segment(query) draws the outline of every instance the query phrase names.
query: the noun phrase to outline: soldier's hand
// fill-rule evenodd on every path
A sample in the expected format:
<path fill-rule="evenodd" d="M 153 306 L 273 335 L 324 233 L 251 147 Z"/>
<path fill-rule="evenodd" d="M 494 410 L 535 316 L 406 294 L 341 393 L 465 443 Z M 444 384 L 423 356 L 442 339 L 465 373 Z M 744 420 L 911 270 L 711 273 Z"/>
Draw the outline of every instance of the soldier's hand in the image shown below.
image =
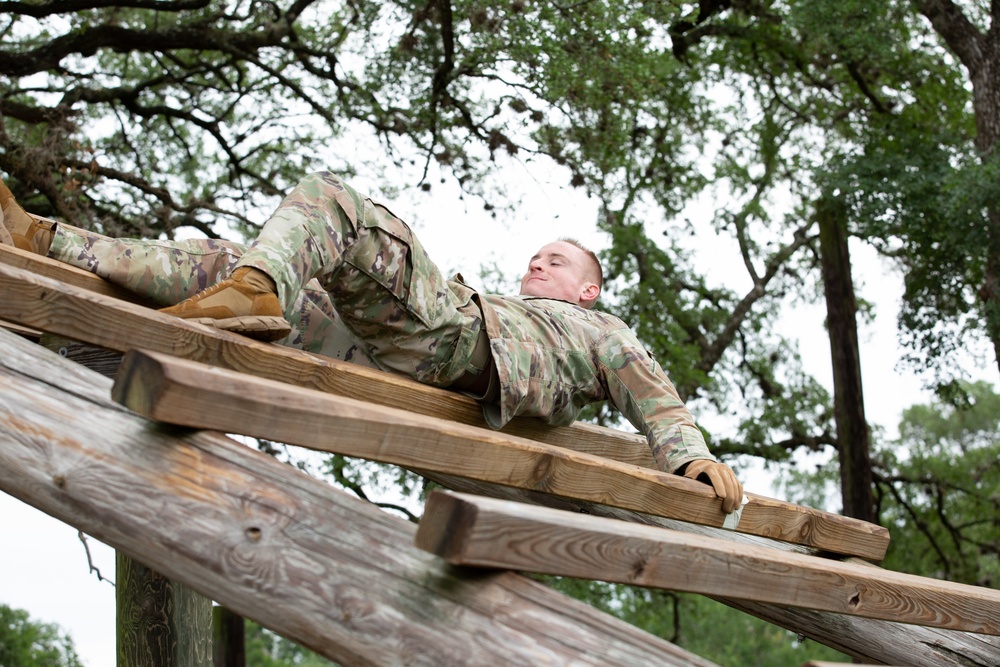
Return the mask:
<path fill-rule="evenodd" d="M 739 508 L 744 494 L 742 486 L 729 466 L 722 463 L 704 459 L 693 460 L 685 466 L 683 476 L 701 481 L 712 485 L 717 496 L 722 499 L 724 512 L 728 514 Z"/>

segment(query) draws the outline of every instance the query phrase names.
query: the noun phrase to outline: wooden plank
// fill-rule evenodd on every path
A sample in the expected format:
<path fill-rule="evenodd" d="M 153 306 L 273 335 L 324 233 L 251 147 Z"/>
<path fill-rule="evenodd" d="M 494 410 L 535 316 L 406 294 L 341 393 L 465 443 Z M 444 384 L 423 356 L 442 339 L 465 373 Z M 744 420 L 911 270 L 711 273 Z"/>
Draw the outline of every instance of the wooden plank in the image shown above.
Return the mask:
<path fill-rule="evenodd" d="M 0 331 L 0 489 L 77 528 L 243 615 L 343 665 L 522 665 L 646 665 L 711 666 L 709 662 L 524 577 L 510 573 L 488 574 L 458 571 L 412 545 L 415 526 L 248 447 L 216 434 L 166 428 L 134 415 L 109 400 L 110 382 L 37 346 Z"/>
<path fill-rule="evenodd" d="M 71 340 L 63 337 L 50 334 L 42 334 L 37 341 L 41 346 L 56 352 L 61 356 L 82 365 L 111 379 L 116 377 L 123 356 L 121 353 L 96 347 L 92 345 Z"/>
<path fill-rule="evenodd" d="M 11 297 L 0 304 L 0 316 L 54 333 L 122 352 L 139 347 L 275 380 L 382 405 L 405 405 L 408 411 L 485 428 L 479 404 L 459 394 L 430 387 L 400 377 L 295 350 L 264 344 L 233 334 L 190 323 L 34 275 L 0 266 L 0 289 Z M 738 530 L 874 560 L 883 558 L 888 545 L 889 531 L 879 526 L 749 493 L 750 503 L 743 511 Z M 520 418 L 505 427 L 503 433 L 526 438 L 634 465 L 640 443 L 648 459 L 650 453 L 643 438 L 582 423 L 560 428 L 546 426 L 538 419 Z M 689 514 L 687 520 L 721 526 L 726 518 L 719 506 L 705 515 Z M 686 487 L 703 493 L 707 490 L 697 484 Z M 682 478 L 670 476 L 682 484 Z"/>
<path fill-rule="evenodd" d="M 37 341 L 42 334 L 40 331 L 22 326 L 2 320 L 0 320 L 0 327 L 30 340 Z"/>
<path fill-rule="evenodd" d="M 1000 653 L 1000 638 L 822 612 L 726 598 L 716 598 L 721 602 L 836 649 L 862 662 L 907 665 L 911 667 L 996 667 Z M 766 538 L 580 501 L 561 498 L 547 494 L 431 472 L 426 476 L 448 488 L 595 515 L 713 536 L 741 544 L 756 544 L 797 553 L 818 553 L 815 549 L 796 544 L 773 541 Z M 381 392 L 376 398 L 383 401 L 396 399 L 390 384 L 380 382 L 380 378 L 395 379 L 383 374 L 372 383 L 362 381 L 355 384 L 360 396 Z M 428 395 L 438 398 L 447 411 L 451 405 L 470 401 L 460 396 L 424 387 Z M 0 309 L 16 310 L 30 300 L 4 289 L 5 299 L 0 299 Z M 333 382 L 338 373 L 331 372 L 324 362 L 338 363 L 324 358 L 316 358 L 322 368 L 314 373 L 325 382 Z M 618 437 L 627 439 L 633 436 L 610 430 L 608 455 L 613 459 L 618 451 Z M 120 322 L 106 323 L 98 319 L 94 337 L 114 339 L 107 331 Z M 73 309 L 84 313 L 104 312 L 98 299 L 96 308 L 80 307 L 75 299 L 69 298 Z M 54 320 L 52 326 L 80 329 L 78 321 Z M 24 310 L 27 317 L 44 318 L 46 307 Z M 290 368 L 307 376 L 301 382 L 315 382 L 307 370 L 289 361 Z M 573 429 L 539 429 L 543 433 L 576 433 Z M 17 280 L 7 281 L 0 270 L 0 286 L 24 284 Z M 215 339 L 225 339 L 225 335 L 208 331 Z M 60 283 L 48 280 L 45 285 L 59 288 Z M 544 604 L 545 599 L 533 599 L 533 603 Z M 156 326 L 147 326 L 149 332 L 156 333 Z"/>
<path fill-rule="evenodd" d="M 848 615 L 721 597 L 714 597 L 720 602 L 836 649 L 862 662 L 913 667 L 997 667 L 1000 654 L 1000 637 L 912 625 Z M 817 555 L 815 551 L 800 545 L 779 542 L 760 537 L 579 501 L 561 498 L 541 493 L 432 473 L 429 478 L 449 488 L 524 503 L 548 506 L 586 515 L 603 516 L 619 520 L 712 537 L 743 545 L 762 546 L 791 553 Z M 860 559 L 848 558 L 847 561 L 873 568 L 878 567 Z"/>
<path fill-rule="evenodd" d="M 416 545 L 455 565 L 500 568 L 720 596 L 1000 636 L 1000 591 L 828 560 L 759 547 L 738 546 L 726 541 L 619 521 L 471 495 L 437 491 L 429 497 L 416 537 Z"/>
<path fill-rule="evenodd" d="M 143 416 L 175 424 L 247 435 L 427 471 L 435 471 L 700 523 L 722 525 L 721 503 L 709 486 L 683 477 L 647 469 L 475 427 L 266 380 L 160 354 L 133 350 L 124 358 L 112 396 Z M 750 503 L 741 511 L 755 519 L 746 525 L 756 527 L 764 522 L 758 513 L 768 513 L 767 536 L 779 539 L 800 537 L 799 522 L 808 515 L 817 529 L 808 536 L 813 547 L 840 550 L 843 534 L 857 534 L 837 529 L 852 526 L 852 520 L 782 504 Z M 878 558 L 883 554 L 869 551 L 863 555 Z M 862 541 L 853 548 L 862 552 L 866 545 Z M 741 519 L 735 530 L 746 530 Z M 858 521 L 858 532 L 868 525 Z"/>
<path fill-rule="evenodd" d="M 247 338 L 169 318 L 146 309 L 131 308 L 117 300 L 130 293 L 87 272 L 66 264 L 0 245 L 0 289 L 10 300 L 0 300 L 0 318 L 6 313 L 14 323 L 32 322 L 45 331 L 124 353 L 137 346 L 255 375 L 390 406 L 405 405 L 412 411 L 477 426 L 486 426 L 480 406 L 469 397 L 342 361 L 257 342 Z M 519 418 L 505 426 L 505 432 L 649 468 L 656 467 L 644 437 L 583 423 L 555 429 L 534 418 Z M 113 299 L 99 299 L 98 294 Z"/>

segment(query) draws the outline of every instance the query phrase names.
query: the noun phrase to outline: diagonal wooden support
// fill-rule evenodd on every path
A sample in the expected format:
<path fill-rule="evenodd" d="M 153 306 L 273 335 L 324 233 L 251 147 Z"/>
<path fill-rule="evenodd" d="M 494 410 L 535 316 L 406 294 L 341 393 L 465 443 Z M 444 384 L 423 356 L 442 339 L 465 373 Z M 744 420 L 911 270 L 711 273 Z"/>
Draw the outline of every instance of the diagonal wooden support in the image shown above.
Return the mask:
<path fill-rule="evenodd" d="M 246 338 L 169 317 L 152 310 L 0 265 L 0 290 L 9 297 L 0 301 L 0 318 L 118 351 L 140 347 L 302 386 L 380 404 L 405 405 L 409 411 L 443 417 L 466 424 L 485 425 L 478 405 L 466 397 L 377 371 L 273 345 L 262 344 Z M 738 527 L 740 531 L 875 560 L 883 558 L 889 541 L 888 531 L 882 527 L 748 493 L 751 502 L 743 510 Z M 580 424 L 564 428 L 545 427 L 539 420 L 519 419 L 502 432 L 580 451 L 615 455 L 634 445 L 636 437 Z M 634 467 L 635 474 L 658 477 L 663 485 L 689 490 L 701 499 L 695 506 L 673 504 L 675 518 L 722 527 L 725 519 L 719 504 L 704 486 L 677 476 Z M 650 503 L 646 503 L 641 511 L 650 511 Z"/>
<path fill-rule="evenodd" d="M 27 284 L 23 280 L 11 279 L 0 269 L 0 312 L 24 312 L 24 317 L 46 322 L 54 333 L 76 332 L 78 341 L 91 335 L 100 340 L 116 341 L 127 346 L 129 338 L 114 330 L 115 326 L 137 326 L 131 337 L 151 341 L 146 347 L 156 344 L 172 345 L 200 331 L 210 338 L 195 346 L 211 363 L 259 374 L 275 373 L 281 379 L 336 393 L 338 384 L 357 390 L 356 396 L 380 405 L 389 402 L 404 403 L 412 410 L 460 421 L 465 417 L 481 421 L 481 415 L 475 404 L 459 395 L 417 385 L 413 394 L 395 387 L 392 376 L 381 374 L 351 384 L 343 380 L 340 367 L 346 366 L 346 377 L 352 377 L 350 370 L 364 371 L 326 358 L 316 358 L 312 372 L 292 359 L 278 363 L 279 373 L 268 367 L 259 368 L 252 362 L 269 363 L 267 356 L 256 360 L 248 349 L 253 342 L 197 327 L 166 329 L 168 338 L 162 338 L 158 323 L 143 323 L 141 317 L 106 323 L 96 316 L 106 312 L 102 301 L 93 302 L 96 310 L 71 298 L 62 302 L 79 320 L 53 318 L 48 304 L 35 304 L 7 287 Z M 884 664 L 905 664 L 911 667 L 996 667 L 1000 648 L 1000 638 L 981 635 L 719 597 L 721 602 L 837 649 L 861 661 Z M 428 477 L 450 488 L 540 505 L 559 507 L 579 512 L 711 536 L 740 544 L 763 545 L 788 552 L 817 553 L 817 549 L 764 538 L 580 501 L 561 499 L 547 494 L 466 479 L 447 474 L 427 473 Z M 648 467 L 652 465 L 648 448 L 640 437 L 581 423 L 565 429 L 540 426 L 530 420 L 515 420 L 504 432 L 519 434 L 555 444 L 564 439 L 565 446 Z M 220 354 L 210 341 L 238 339 L 240 353 Z M 48 280 L 33 286 L 48 297 L 52 287 L 58 290 L 64 283 Z M 97 328 L 81 325 L 89 322 L 92 314 Z M 0 246 L 0 264 L 5 259 L 4 248 Z M 43 258 L 55 268 L 65 266 Z M 31 273 L 20 272 L 19 276 L 31 278 Z M 430 396 L 424 405 L 423 396 Z"/>
<path fill-rule="evenodd" d="M 710 662 L 518 574 L 457 572 L 413 546 L 413 525 L 222 435 L 166 428 L 130 413 L 109 400 L 110 381 L 9 333 L 0 330 L 0 489 L 120 550 L 139 561 L 340 664 L 390 667 L 407 664 L 448 665 L 535 665 L 712 667 Z"/>
<path fill-rule="evenodd" d="M 721 503 L 708 486 L 683 477 L 629 465 L 492 431 L 256 378 L 160 354 L 132 350 L 124 358 L 113 393 L 116 400 L 144 416 L 175 424 L 241 434 L 428 471 L 439 472 L 700 523 L 722 525 Z M 750 502 L 742 511 L 753 518 L 749 526 L 769 525 L 766 536 L 779 539 L 807 537 L 809 545 L 842 553 L 849 542 L 851 551 L 873 558 L 882 557 L 882 546 L 859 539 L 869 524 L 787 503 Z M 735 530 L 746 532 L 741 519 Z"/>
<path fill-rule="evenodd" d="M 264 344 L 236 335 L 185 322 L 122 302 L 121 297 L 128 292 L 92 274 L 63 263 L 0 245 L 0 319 L 123 353 L 139 347 L 279 381 L 390 406 L 405 405 L 410 411 L 477 426 L 486 426 L 479 404 L 464 395 L 423 385 L 412 380 L 337 360 L 275 345 Z M 504 432 L 645 467 L 656 468 L 648 445 L 641 436 L 581 423 L 555 429 L 533 418 L 518 418 L 506 426 Z"/>
<path fill-rule="evenodd" d="M 691 592 L 992 635 L 1000 635 L 1000 591 L 883 570 L 864 565 L 837 562 L 760 547 L 740 546 L 726 541 L 608 519 L 465 494 L 436 491 L 429 497 L 416 537 L 417 546 L 442 557 L 450 564 L 508 569 Z"/>

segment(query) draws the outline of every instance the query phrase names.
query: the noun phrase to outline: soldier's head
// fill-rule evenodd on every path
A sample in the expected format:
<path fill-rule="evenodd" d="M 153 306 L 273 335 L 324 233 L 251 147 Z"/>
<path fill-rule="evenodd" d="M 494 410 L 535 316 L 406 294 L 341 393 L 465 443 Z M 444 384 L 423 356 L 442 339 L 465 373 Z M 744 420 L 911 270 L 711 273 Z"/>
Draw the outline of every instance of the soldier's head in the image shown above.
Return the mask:
<path fill-rule="evenodd" d="M 554 298 L 568 301 L 586 308 L 591 308 L 599 296 L 603 280 L 603 271 L 595 254 L 573 239 L 564 238 L 543 246 L 530 260 L 527 271 L 521 282 L 520 295 Z"/>

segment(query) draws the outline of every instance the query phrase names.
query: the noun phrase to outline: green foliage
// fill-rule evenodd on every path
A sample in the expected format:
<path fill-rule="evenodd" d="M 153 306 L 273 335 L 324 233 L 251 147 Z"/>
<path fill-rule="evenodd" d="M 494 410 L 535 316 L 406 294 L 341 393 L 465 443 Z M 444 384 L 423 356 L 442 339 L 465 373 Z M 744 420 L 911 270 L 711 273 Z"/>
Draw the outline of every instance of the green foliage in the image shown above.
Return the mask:
<path fill-rule="evenodd" d="M 56 625 L 43 623 L 31 620 L 27 612 L 0 603 L 0 664 L 4 667 L 82 667 L 71 638 Z"/>
<path fill-rule="evenodd" d="M 413 522 L 417 521 L 419 516 L 413 512 L 420 510 L 412 506 L 422 503 L 431 489 L 431 483 L 415 473 L 394 465 L 388 465 L 334 454 L 327 458 L 323 466 L 323 473 L 339 486 L 353 493 L 363 500 L 371 501 L 383 509 L 392 511 Z"/>
<path fill-rule="evenodd" d="M 958 337 L 994 317 L 973 303 L 986 251 L 968 231 L 978 222 L 942 226 L 955 215 L 939 215 L 921 232 L 922 200 L 907 196 L 905 177 L 913 143 L 924 142 L 929 163 L 936 148 L 966 159 L 973 125 L 965 76 L 912 5 L 899 0 L 738 4 L 624 3 L 605 0 L 567 5 L 469 0 L 441 3 L 320 0 L 263 4 L 241 0 L 223 5 L 159 3 L 156 10 L 122 6 L 75 10 L 19 5 L 3 21 L 0 67 L 0 168 L 14 175 L 11 185 L 37 213 L 59 215 L 115 233 L 172 235 L 185 225 L 209 234 L 246 235 L 303 172 L 325 165 L 340 172 L 392 173 L 381 185 L 390 194 L 402 177 L 430 186 L 430 174 L 451 174 L 466 191 L 494 200 L 500 156 L 557 166 L 602 203 L 600 227 L 609 233 L 607 307 L 633 324 L 686 397 L 699 398 L 742 427 L 713 435 L 723 452 L 753 452 L 780 460 L 797 447 L 816 447 L 832 430 L 822 405 L 828 399 L 793 361 L 776 321 L 786 299 L 817 296 L 812 207 L 820 187 L 852 197 L 856 231 L 883 248 L 913 250 L 903 323 L 917 354 L 948 360 Z M 982 208 L 994 193 L 968 190 L 975 183 L 997 183 L 965 160 L 953 164 L 966 209 Z M 908 199 L 898 225 L 878 227 L 880 201 Z M 726 257 L 711 252 L 711 266 L 692 252 L 714 237 L 729 244 Z M 946 253 L 934 252 L 945 233 L 956 237 Z M 719 267 L 745 269 L 744 275 L 715 276 Z M 938 173 L 925 168 L 924 190 Z"/>
<path fill-rule="evenodd" d="M 904 411 L 898 439 L 879 442 L 872 454 L 881 523 L 890 529 L 891 543 L 884 565 L 889 569 L 987 587 L 1000 588 L 1000 395 L 989 383 L 961 384 L 960 400 L 936 400 L 931 404 L 914 406 Z M 815 470 L 801 471 L 788 477 L 788 488 L 794 499 L 816 506 L 827 506 L 838 477 L 835 458 Z"/>
<path fill-rule="evenodd" d="M 247 667 L 328 667 L 337 665 L 327 659 L 284 638 L 251 621 L 247 620 L 245 624 L 245 654 Z"/>
<path fill-rule="evenodd" d="M 1000 306 L 982 297 L 991 265 L 1000 267 L 996 223 L 1000 165 L 973 144 L 977 131 L 968 76 L 915 3 L 904 0 L 811 0 L 807 2 L 701 3 L 595 1 L 578 3 L 481 2 L 235 0 L 225 3 L 156 2 L 156 10 L 127 5 L 71 9 L 57 3 L 12 3 L 0 22 L 0 167 L 29 209 L 116 234 L 169 236 L 186 226 L 210 235 L 246 235 L 302 173 L 320 167 L 379 175 L 388 194 L 406 178 L 431 189 L 431 177 L 441 172 L 497 208 L 497 166 L 507 158 L 546 166 L 601 202 L 599 225 L 612 242 L 604 253 L 609 283 L 601 305 L 631 323 L 698 413 L 714 411 L 729 425 L 709 434 L 715 451 L 784 461 L 796 450 L 820 451 L 835 443 L 829 395 L 803 368 L 778 319 L 784 307 L 819 296 L 813 216 L 818 192 L 842 196 L 850 212 L 850 231 L 899 261 L 907 284 L 900 325 L 914 365 L 929 367 L 942 387 L 956 387 L 951 360 L 971 340 L 1000 339 Z M 978 489 L 946 474 L 941 453 L 922 460 L 933 479 L 903 483 L 902 476 L 924 474 L 883 446 L 877 453 L 883 514 L 909 531 L 915 515 L 930 527 L 937 519 L 914 509 L 948 501 L 938 484 L 977 517 L 988 505 Z M 966 561 L 992 548 L 974 518 L 959 518 L 942 533 L 916 533 L 911 547 L 947 576 L 970 577 Z M 418 497 L 424 490 L 414 477 L 334 457 L 325 473 L 360 495 Z M 664 605 L 635 605 L 619 595 L 613 603 L 652 623 Z M 985 5 L 967 2 L 956 8 L 981 30 L 989 23 Z M 801 482 L 819 502 L 823 477 L 808 476 Z M 617 416 L 595 407 L 590 417 L 613 424 Z M 988 464 L 981 484 L 993 489 Z"/>
<path fill-rule="evenodd" d="M 967 396 L 964 404 L 937 402 L 913 407 L 904 412 L 897 446 L 878 450 L 878 485 L 882 495 L 882 518 L 894 536 L 886 565 L 891 568 L 976 585 L 1000 588 L 1000 395 L 988 383 L 963 385 Z"/>

